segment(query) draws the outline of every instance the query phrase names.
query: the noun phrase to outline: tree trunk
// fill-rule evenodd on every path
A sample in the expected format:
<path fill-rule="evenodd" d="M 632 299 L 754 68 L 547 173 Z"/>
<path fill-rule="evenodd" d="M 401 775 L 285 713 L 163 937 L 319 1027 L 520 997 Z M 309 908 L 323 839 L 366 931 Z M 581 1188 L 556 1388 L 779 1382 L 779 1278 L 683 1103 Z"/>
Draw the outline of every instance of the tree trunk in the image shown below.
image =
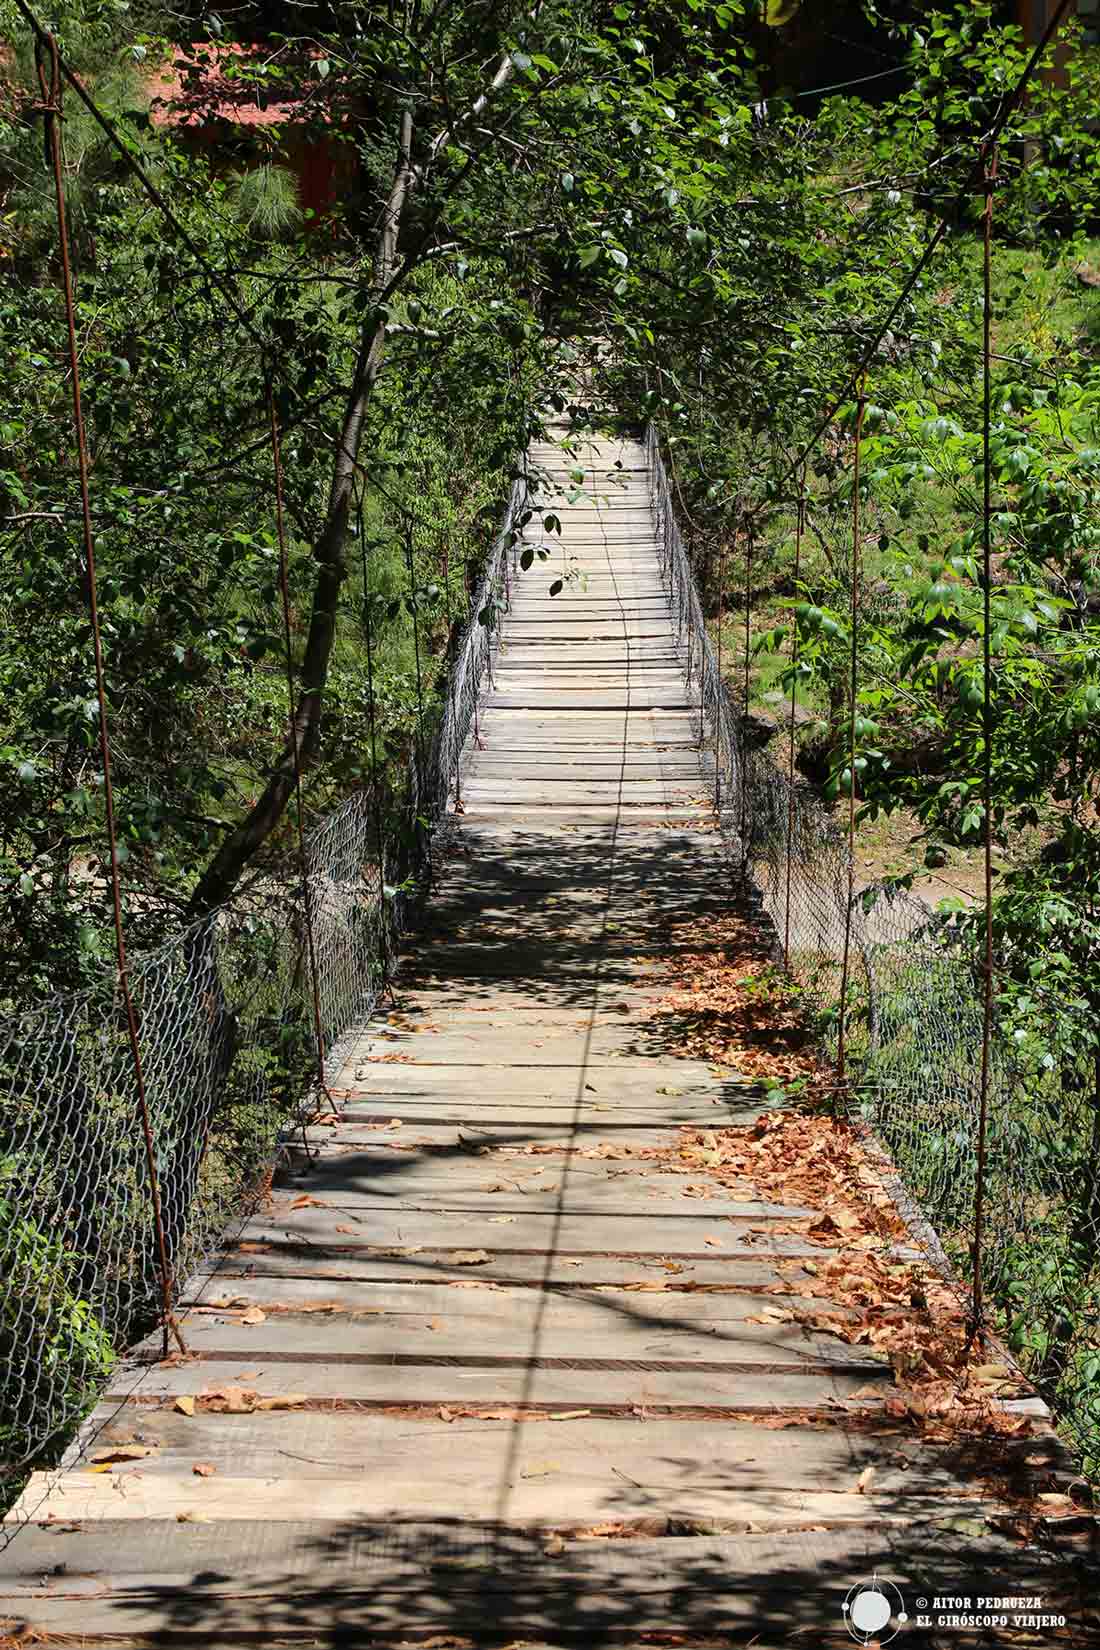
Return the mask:
<path fill-rule="evenodd" d="M 372 314 L 365 324 L 335 453 L 325 522 L 312 550 L 317 572 L 301 676 L 302 687 L 282 751 L 260 797 L 243 820 L 223 842 L 198 883 L 189 905 L 192 916 L 204 915 L 228 899 L 245 865 L 277 826 L 294 791 L 296 759 L 304 765 L 316 754 L 323 701 L 336 630 L 337 608 L 342 585 L 347 575 L 346 541 L 354 478 L 366 412 L 383 362 L 386 336 L 385 320 Z M 400 224 L 410 185 L 412 121 L 407 111 L 401 115 L 396 165 L 374 258 L 371 289 L 376 299 L 384 292 L 394 273 Z"/>

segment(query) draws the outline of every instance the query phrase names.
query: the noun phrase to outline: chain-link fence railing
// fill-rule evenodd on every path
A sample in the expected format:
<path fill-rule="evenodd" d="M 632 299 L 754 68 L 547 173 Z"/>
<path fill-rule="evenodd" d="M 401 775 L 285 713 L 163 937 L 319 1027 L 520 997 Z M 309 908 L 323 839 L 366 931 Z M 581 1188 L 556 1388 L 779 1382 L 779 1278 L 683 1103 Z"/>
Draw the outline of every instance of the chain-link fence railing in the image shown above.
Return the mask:
<path fill-rule="evenodd" d="M 10 1500 L 30 1464 L 49 1463 L 104 1386 L 126 1347 L 161 1319 L 164 1256 L 174 1296 L 232 1218 L 245 1214 L 264 1184 L 278 1139 L 306 1121 L 317 1099 L 315 1017 L 318 1010 L 329 1079 L 341 1069 L 343 1039 L 369 1018 L 391 969 L 401 931 L 428 873 L 433 829 L 445 809 L 497 637 L 496 615 L 507 605 L 506 564 L 521 527 L 527 492 L 517 481 L 479 585 L 435 733 L 411 762 L 403 790 L 391 794 L 379 786 L 353 796 L 315 827 L 307 839 L 308 878 L 260 879 L 245 895 L 129 965 L 144 1079 L 144 1105 L 136 1082 L 124 1004 L 114 970 L 86 989 L 0 1021 L 0 1499 Z M 151 1129 L 162 1229 L 158 1235 L 144 1135 L 144 1110 Z M 316 961 L 316 1005 L 310 960 L 309 927 Z"/>
<path fill-rule="evenodd" d="M 962 912 L 941 912 L 908 893 L 861 883 L 851 875 L 847 837 L 824 802 L 755 740 L 723 681 L 676 518 L 657 433 L 651 426 L 646 435 L 662 574 L 679 627 L 686 667 L 701 699 L 701 743 L 712 771 L 724 836 L 774 932 L 775 947 L 820 1027 L 826 1052 L 836 1057 L 842 1019 L 852 1112 L 872 1133 L 894 1168 L 900 1205 L 930 1259 L 965 1296 L 973 1286 L 979 1178 L 984 1180 L 980 1251 L 984 1293 L 995 1332 L 1075 1437 L 1093 1471 L 1100 1465 L 1100 1069 L 1087 1005 L 1069 995 L 1055 999 L 1018 987 L 1028 959 L 999 956 L 987 1094 L 984 1168 L 979 1151 L 984 984 L 979 942 Z M 849 975 L 842 1003 L 845 950 Z"/>

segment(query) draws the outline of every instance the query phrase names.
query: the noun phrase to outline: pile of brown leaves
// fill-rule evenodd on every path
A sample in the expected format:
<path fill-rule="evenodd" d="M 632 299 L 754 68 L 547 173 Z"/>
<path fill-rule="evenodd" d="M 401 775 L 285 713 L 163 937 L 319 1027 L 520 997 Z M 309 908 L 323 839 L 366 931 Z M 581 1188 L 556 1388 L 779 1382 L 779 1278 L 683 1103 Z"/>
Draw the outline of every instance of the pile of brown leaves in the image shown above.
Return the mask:
<path fill-rule="evenodd" d="M 849 1123 L 815 1106 L 836 1084 L 814 1049 L 796 994 L 778 978 L 758 930 L 746 914 L 734 912 L 725 917 L 677 922 L 669 934 L 675 950 L 663 959 L 673 986 L 663 1001 L 662 1035 L 684 1054 L 734 1066 L 747 1075 L 779 1080 L 806 1079 L 802 1105 L 766 1114 L 746 1128 L 684 1129 L 669 1167 L 682 1166 L 718 1185 L 812 1212 L 752 1229 L 759 1234 L 795 1233 L 827 1252 L 821 1259 L 779 1260 L 782 1279 L 765 1292 L 821 1300 L 821 1308 L 773 1305 L 762 1310 L 761 1322 L 791 1322 L 863 1347 L 892 1368 L 897 1388 L 883 1406 L 892 1418 L 914 1420 L 927 1435 L 940 1438 L 971 1432 L 1026 1433 L 1028 1418 L 1008 1413 L 997 1401 L 1027 1390 L 1011 1368 L 968 1346 L 964 1314 L 958 1298 L 930 1267 L 902 1252 L 915 1245 L 876 1164 Z"/>
<path fill-rule="evenodd" d="M 832 1246 L 842 1243 L 868 1249 L 886 1239 L 905 1240 L 909 1235 L 881 1178 L 845 1121 L 802 1108 L 765 1114 L 747 1129 L 684 1130 L 678 1154 L 685 1163 L 703 1169 L 720 1184 L 750 1181 L 759 1196 L 814 1210 L 814 1218 L 806 1233 L 813 1241 Z"/>
<path fill-rule="evenodd" d="M 832 1078 L 815 1053 L 796 990 L 783 980 L 765 946 L 758 926 L 739 911 L 677 921 L 666 931 L 669 950 L 662 961 L 676 984 L 658 1006 L 657 1023 L 663 1039 L 676 1053 L 738 1068 L 744 1075 L 782 1083 L 803 1077 L 828 1086 Z"/>

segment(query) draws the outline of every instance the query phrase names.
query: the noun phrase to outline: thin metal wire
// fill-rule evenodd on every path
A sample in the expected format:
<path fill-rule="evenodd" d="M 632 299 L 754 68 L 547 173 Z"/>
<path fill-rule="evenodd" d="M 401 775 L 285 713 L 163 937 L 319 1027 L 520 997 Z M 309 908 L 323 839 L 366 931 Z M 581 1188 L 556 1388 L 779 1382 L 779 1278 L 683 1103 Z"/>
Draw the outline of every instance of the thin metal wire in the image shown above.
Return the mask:
<path fill-rule="evenodd" d="M 288 715 L 288 734 L 293 764 L 297 838 L 313 1012 L 318 1091 L 328 1096 L 325 1065 L 325 1049 L 313 912 L 313 901 L 306 847 L 300 740 L 298 726 L 289 584 L 288 553 L 285 525 L 284 486 L 280 432 L 272 378 L 268 376 L 267 400 L 274 475 L 274 488 L 279 566 L 279 584 L 282 612 Z"/>
<path fill-rule="evenodd" d="M 866 379 L 860 385 L 857 406 L 853 468 L 851 585 L 850 602 L 849 705 L 847 859 L 846 875 L 847 885 L 839 1007 L 837 1066 L 839 1083 L 846 1081 L 848 997 L 853 909 L 855 897 L 855 840 L 857 729 L 860 551 L 861 514 L 860 507 L 861 467 L 861 444 L 866 405 Z"/>
<path fill-rule="evenodd" d="M 53 180 L 66 321 L 74 432 L 77 448 L 84 554 L 84 586 L 92 634 L 106 828 L 109 846 L 113 921 L 116 947 L 118 983 L 123 998 L 145 1151 L 149 1193 L 158 1250 L 163 1317 L 163 1352 L 167 1356 L 170 1330 L 182 1350 L 186 1350 L 172 1307 L 172 1272 L 165 1234 L 154 1139 L 143 1070 L 137 1016 L 130 984 L 123 922 L 116 819 L 104 657 L 99 611 L 95 544 L 91 512 L 88 453 L 83 411 L 60 130 L 62 88 L 58 46 L 52 34 L 36 38 L 36 62 Z M 49 57 L 48 81 L 43 53 Z"/>

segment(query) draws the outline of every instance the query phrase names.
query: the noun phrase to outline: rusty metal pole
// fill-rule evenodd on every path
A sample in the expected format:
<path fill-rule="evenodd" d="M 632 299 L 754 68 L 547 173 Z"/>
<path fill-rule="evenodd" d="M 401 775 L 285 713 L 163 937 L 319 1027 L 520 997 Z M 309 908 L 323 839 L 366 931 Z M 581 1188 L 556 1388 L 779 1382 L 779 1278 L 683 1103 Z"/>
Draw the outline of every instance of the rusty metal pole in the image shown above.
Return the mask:
<path fill-rule="evenodd" d="M 78 459 L 84 557 L 84 589 L 92 632 L 106 826 L 109 845 L 113 918 L 119 985 L 123 1001 L 135 1081 L 156 1244 L 163 1319 L 163 1354 L 167 1355 L 170 1331 L 183 1351 L 187 1351 L 172 1306 L 172 1269 L 168 1253 L 154 1137 L 143 1066 L 136 1009 L 131 989 L 123 925 L 117 834 L 104 659 L 99 611 L 95 544 L 90 505 L 89 462 L 83 413 L 79 357 L 59 120 L 61 116 L 61 71 L 57 44 L 52 34 L 36 40 L 36 63 L 53 178 L 66 319 L 74 430 Z M 49 55 L 49 76 L 47 80 L 43 51 Z"/>

